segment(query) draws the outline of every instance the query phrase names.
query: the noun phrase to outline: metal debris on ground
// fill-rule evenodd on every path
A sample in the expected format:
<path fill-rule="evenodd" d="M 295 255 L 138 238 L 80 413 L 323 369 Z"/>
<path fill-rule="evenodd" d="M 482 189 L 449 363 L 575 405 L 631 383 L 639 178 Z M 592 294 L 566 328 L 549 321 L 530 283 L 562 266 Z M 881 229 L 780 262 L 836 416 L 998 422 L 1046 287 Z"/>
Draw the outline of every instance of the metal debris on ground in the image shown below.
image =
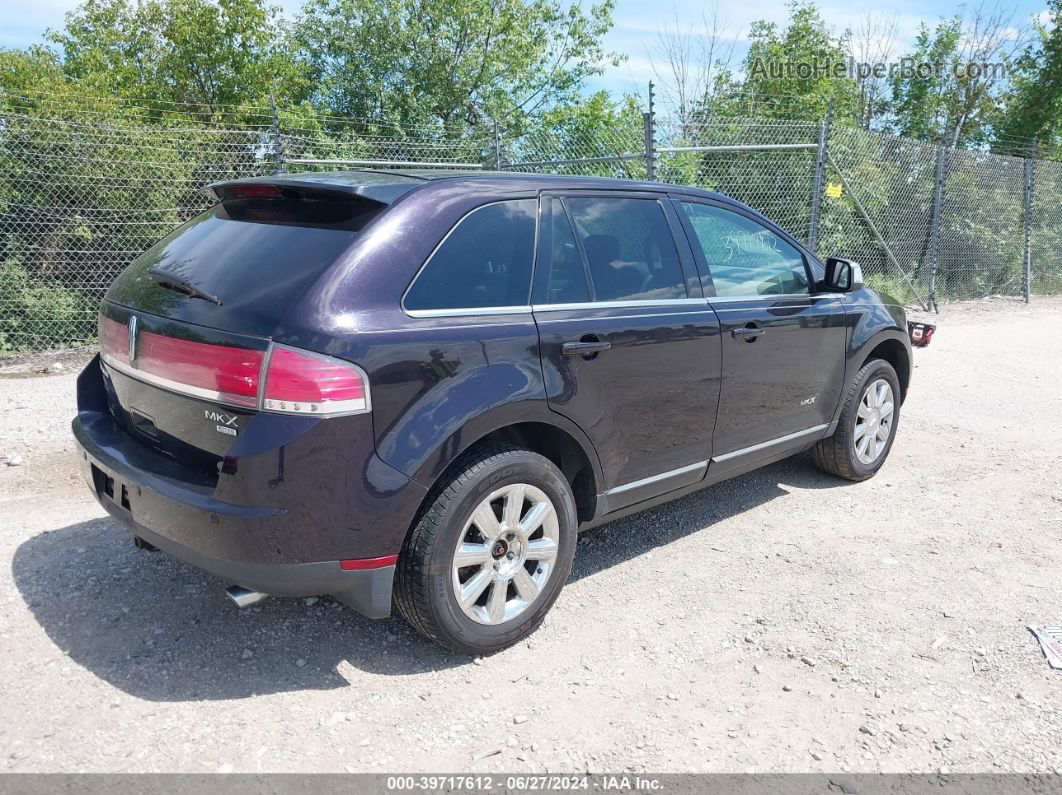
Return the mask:
<path fill-rule="evenodd" d="M 1042 650 L 1051 668 L 1056 669 L 1062 669 L 1062 626 L 1029 626 L 1028 628 L 1038 640 Z"/>

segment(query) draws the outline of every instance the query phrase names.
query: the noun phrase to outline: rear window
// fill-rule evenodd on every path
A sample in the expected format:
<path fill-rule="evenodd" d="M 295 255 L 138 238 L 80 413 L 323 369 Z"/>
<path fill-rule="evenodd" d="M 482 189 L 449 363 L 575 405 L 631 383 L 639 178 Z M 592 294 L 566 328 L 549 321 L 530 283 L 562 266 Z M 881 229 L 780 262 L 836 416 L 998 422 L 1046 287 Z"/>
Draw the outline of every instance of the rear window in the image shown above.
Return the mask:
<path fill-rule="evenodd" d="M 524 199 L 498 202 L 483 206 L 466 215 L 453 229 L 429 259 L 407 292 L 402 305 L 408 311 L 480 309 L 525 306 L 529 304 L 530 283 L 536 231 L 537 199 Z"/>
<path fill-rule="evenodd" d="M 352 244 L 362 229 L 385 205 L 359 198 L 316 199 L 304 198 L 261 198 L 226 200 L 189 222 L 147 251 L 121 276 L 110 293 L 112 300 L 154 313 L 226 327 L 225 319 L 241 319 L 237 326 L 250 333 L 269 333 L 300 294 Z M 220 299 L 221 307 L 160 287 L 151 273 L 172 277 Z"/>

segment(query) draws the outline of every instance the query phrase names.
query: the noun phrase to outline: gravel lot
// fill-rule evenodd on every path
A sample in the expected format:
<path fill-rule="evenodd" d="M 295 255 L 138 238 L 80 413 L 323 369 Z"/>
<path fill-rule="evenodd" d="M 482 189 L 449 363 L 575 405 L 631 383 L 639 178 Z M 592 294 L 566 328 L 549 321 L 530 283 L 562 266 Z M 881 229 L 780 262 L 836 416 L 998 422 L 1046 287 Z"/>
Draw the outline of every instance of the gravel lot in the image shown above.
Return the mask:
<path fill-rule="evenodd" d="M 398 618 L 373 623 L 327 600 L 271 600 L 241 612 L 223 595 L 221 582 L 171 558 L 135 551 L 128 534 L 98 508 L 76 474 L 68 431 L 78 356 L 67 356 L 60 374 L 38 375 L 48 359 L 0 366 L 0 456 L 21 455 L 21 466 L 0 466 L 0 660 L 0 768 L 12 771 L 732 771 L 1062 771 L 1062 671 L 1050 671 L 1026 625 L 1062 621 L 1062 301 L 1042 299 L 1030 307 L 1001 299 L 945 308 L 933 347 L 917 353 L 913 387 L 890 460 L 877 478 L 855 486 L 820 475 L 804 455 L 587 534 L 580 539 L 574 575 L 543 628 L 527 642 L 487 660 L 456 659 L 419 638 Z"/>

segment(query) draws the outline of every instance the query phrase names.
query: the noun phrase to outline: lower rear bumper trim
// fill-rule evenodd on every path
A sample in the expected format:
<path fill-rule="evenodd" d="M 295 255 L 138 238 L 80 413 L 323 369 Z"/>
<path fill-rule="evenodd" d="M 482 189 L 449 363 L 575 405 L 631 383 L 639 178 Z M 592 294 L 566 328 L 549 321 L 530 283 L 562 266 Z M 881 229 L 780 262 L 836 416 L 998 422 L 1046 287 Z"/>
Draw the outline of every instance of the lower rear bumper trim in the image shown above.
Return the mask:
<path fill-rule="evenodd" d="M 115 503 L 102 498 L 101 503 L 108 512 L 128 526 L 133 533 L 164 552 L 232 583 L 274 596 L 301 597 L 327 594 L 369 618 L 387 618 L 391 612 L 391 593 L 395 568 L 394 564 L 356 570 L 343 569 L 340 561 L 278 564 L 249 563 L 217 559 L 180 544 L 135 522 L 130 515 Z"/>

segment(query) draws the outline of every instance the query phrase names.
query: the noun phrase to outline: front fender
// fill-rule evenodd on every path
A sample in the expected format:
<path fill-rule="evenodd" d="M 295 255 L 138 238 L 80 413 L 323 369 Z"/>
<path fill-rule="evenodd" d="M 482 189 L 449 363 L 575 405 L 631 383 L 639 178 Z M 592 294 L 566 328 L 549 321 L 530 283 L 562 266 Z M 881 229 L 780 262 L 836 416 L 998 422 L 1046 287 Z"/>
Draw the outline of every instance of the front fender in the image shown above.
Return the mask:
<path fill-rule="evenodd" d="M 847 320 L 849 327 L 849 338 L 846 352 L 845 375 L 846 388 L 851 384 L 856 375 L 871 353 L 884 342 L 893 341 L 902 348 L 904 361 L 909 373 L 912 363 L 911 346 L 906 324 L 906 313 L 903 307 L 887 297 L 869 290 L 862 290 L 853 295 L 846 307 Z M 835 421 L 844 405 L 840 400 L 835 417 Z"/>

